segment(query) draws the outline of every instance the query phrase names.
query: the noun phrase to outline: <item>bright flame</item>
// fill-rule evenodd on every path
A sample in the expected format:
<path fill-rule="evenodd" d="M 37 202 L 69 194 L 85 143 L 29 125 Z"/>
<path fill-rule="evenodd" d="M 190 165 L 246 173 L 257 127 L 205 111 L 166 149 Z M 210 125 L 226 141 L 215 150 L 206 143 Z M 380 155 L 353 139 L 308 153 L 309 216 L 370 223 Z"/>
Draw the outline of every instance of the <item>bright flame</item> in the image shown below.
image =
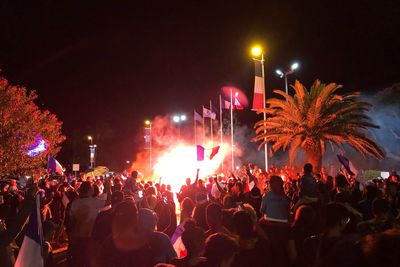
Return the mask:
<path fill-rule="evenodd" d="M 153 168 L 154 173 L 152 177 L 161 177 L 161 183 L 166 184 L 170 184 L 173 192 L 178 192 L 183 184 L 185 184 L 185 179 L 190 177 L 193 183 L 195 177 L 197 168 L 200 168 L 200 179 L 210 175 L 214 175 L 218 170 L 224 157 L 229 152 L 229 147 L 226 143 L 221 147 L 217 155 L 211 160 L 209 158 L 212 146 L 210 145 L 206 146 L 205 161 L 197 161 L 196 147 L 191 145 L 180 144 L 161 153 L 156 162 Z"/>

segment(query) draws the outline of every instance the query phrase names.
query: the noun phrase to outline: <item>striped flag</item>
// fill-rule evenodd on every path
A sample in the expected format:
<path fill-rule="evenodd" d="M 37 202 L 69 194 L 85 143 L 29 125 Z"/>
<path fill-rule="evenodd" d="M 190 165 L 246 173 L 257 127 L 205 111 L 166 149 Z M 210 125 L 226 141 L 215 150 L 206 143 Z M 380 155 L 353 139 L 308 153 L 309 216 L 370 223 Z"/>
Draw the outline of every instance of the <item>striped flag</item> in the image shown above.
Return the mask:
<path fill-rule="evenodd" d="M 36 195 L 36 203 L 33 207 L 26 230 L 26 232 L 20 249 L 14 267 L 44 267 L 44 261 L 42 256 L 43 240 L 42 225 L 40 212 L 40 208 L 39 195 Z"/>
<path fill-rule="evenodd" d="M 203 123 L 203 120 L 202 116 L 195 111 L 194 112 L 194 120 L 198 122 Z"/>
<path fill-rule="evenodd" d="M 208 109 L 204 107 L 203 108 L 203 117 L 207 117 L 213 119 L 211 120 L 215 120 L 216 118 L 216 113 L 215 113 Z"/>
<path fill-rule="evenodd" d="M 255 73 L 254 92 L 253 105 L 252 110 L 258 110 L 263 108 L 263 101 L 265 92 L 264 83 L 264 79 L 262 71 L 262 61 L 258 60 L 255 60 Z"/>
<path fill-rule="evenodd" d="M 50 173 L 53 172 L 57 173 L 55 174 L 63 175 L 63 174 L 65 170 L 61 164 L 54 158 L 53 157 L 49 157 L 48 165 L 48 169 Z"/>
<path fill-rule="evenodd" d="M 235 98 L 234 101 L 233 110 L 243 110 L 244 108 L 241 104 L 237 98 Z M 223 108 L 226 109 L 230 109 L 231 107 L 230 102 L 225 100 L 224 99 L 224 104 Z"/>

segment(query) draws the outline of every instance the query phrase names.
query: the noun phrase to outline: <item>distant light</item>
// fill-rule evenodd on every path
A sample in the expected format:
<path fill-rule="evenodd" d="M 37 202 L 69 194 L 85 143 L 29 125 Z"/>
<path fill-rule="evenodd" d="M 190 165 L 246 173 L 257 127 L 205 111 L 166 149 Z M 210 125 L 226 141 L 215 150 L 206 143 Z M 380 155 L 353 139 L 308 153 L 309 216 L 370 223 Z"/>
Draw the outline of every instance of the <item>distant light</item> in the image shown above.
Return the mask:
<path fill-rule="evenodd" d="M 129 164 L 131 162 L 128 160 L 127 159 L 126 164 Z"/>
<path fill-rule="evenodd" d="M 148 120 L 145 120 L 144 124 L 145 122 L 145 125 L 150 125 L 152 123 Z"/>
<path fill-rule="evenodd" d="M 284 75 L 284 74 L 281 70 L 277 69 L 276 71 L 276 75 L 277 74 L 281 77 L 285 76 Z"/>
<path fill-rule="evenodd" d="M 173 115 L 173 120 L 175 123 L 179 123 L 180 121 L 180 117 L 176 115 L 174 117 Z"/>
<path fill-rule="evenodd" d="M 92 136 L 88 136 L 87 138 L 89 141 L 93 139 Z"/>
<path fill-rule="evenodd" d="M 187 119 L 186 115 L 181 115 L 180 118 L 181 121 L 185 121 Z"/>
<path fill-rule="evenodd" d="M 298 68 L 299 67 L 299 63 L 296 62 L 291 65 L 291 70 L 294 70 Z"/>
<path fill-rule="evenodd" d="M 240 167 L 238 166 L 236 166 L 236 168 L 238 171 Z"/>
<path fill-rule="evenodd" d="M 239 93 L 240 92 L 236 92 L 235 95 L 235 97 L 238 97 Z"/>
<path fill-rule="evenodd" d="M 252 55 L 255 56 L 260 56 L 262 53 L 262 48 L 259 46 L 254 46 L 251 50 Z"/>

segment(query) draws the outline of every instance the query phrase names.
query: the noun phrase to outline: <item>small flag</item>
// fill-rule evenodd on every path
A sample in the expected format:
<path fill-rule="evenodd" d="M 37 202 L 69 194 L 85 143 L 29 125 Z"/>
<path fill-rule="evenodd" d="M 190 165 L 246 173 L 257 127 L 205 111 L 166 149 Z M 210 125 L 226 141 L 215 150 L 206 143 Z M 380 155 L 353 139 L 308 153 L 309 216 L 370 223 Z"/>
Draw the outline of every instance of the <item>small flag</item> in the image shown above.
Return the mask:
<path fill-rule="evenodd" d="M 216 113 L 215 113 L 204 107 L 203 108 L 203 117 L 207 117 L 213 119 L 211 120 L 215 120 L 216 118 Z"/>
<path fill-rule="evenodd" d="M 219 152 L 220 146 L 216 146 L 218 147 L 213 147 L 210 155 L 210 159 L 211 161 L 218 152 Z"/>
<path fill-rule="evenodd" d="M 204 159 L 204 152 L 205 150 L 203 146 L 199 145 L 197 145 L 197 161 L 203 161 Z"/>
<path fill-rule="evenodd" d="M 262 72 L 262 62 L 258 60 L 255 60 L 255 73 L 254 92 L 253 105 L 252 110 L 258 110 L 263 108 L 263 101 L 265 92 L 264 83 L 264 78 Z"/>
<path fill-rule="evenodd" d="M 14 267 L 31 267 L 33 266 L 38 267 L 43 267 L 44 263 L 42 255 L 42 247 L 43 239 L 41 218 L 39 205 L 40 205 L 38 196 L 37 196 L 35 205 L 33 205 L 31 213 L 29 217 L 29 221 L 27 226 L 25 235 L 20 249 Z"/>
<path fill-rule="evenodd" d="M 194 112 L 194 120 L 198 122 L 203 123 L 203 120 L 202 116 L 195 111 Z"/>
<path fill-rule="evenodd" d="M 151 129 L 149 128 L 145 128 L 145 133 L 144 137 L 145 141 L 145 147 L 143 148 L 147 149 L 150 149 L 151 147 Z"/>
<path fill-rule="evenodd" d="M 65 171 L 63 167 L 55 158 L 51 157 L 49 157 L 48 168 L 49 172 L 55 172 L 56 174 L 63 175 L 64 171 Z"/>
<path fill-rule="evenodd" d="M 244 108 L 241 104 L 237 98 L 235 98 L 233 108 L 232 106 L 233 110 L 243 110 Z M 231 107 L 230 102 L 225 100 L 224 99 L 224 104 L 223 108 L 226 109 L 230 109 Z"/>

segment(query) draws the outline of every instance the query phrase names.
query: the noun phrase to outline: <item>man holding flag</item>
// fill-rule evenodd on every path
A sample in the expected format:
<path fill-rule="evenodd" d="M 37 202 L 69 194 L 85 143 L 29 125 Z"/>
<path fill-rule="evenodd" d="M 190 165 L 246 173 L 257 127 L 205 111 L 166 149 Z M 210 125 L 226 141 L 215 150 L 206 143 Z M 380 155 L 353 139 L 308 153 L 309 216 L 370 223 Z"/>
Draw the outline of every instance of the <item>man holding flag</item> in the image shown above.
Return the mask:
<path fill-rule="evenodd" d="M 40 267 L 44 266 L 44 261 L 42 255 L 41 229 L 42 229 L 40 214 L 40 210 L 38 204 L 38 188 L 36 184 L 32 184 L 29 189 L 21 206 L 18 213 L 13 221 L 13 224 L 7 225 L 0 223 L 0 266 L 9 267 L 15 266 L 18 267 L 32 267 L 30 266 Z M 29 221 L 23 242 L 18 255 L 16 262 L 13 254 L 10 245 L 16 237 L 21 231 L 26 222 L 29 216 Z"/>

